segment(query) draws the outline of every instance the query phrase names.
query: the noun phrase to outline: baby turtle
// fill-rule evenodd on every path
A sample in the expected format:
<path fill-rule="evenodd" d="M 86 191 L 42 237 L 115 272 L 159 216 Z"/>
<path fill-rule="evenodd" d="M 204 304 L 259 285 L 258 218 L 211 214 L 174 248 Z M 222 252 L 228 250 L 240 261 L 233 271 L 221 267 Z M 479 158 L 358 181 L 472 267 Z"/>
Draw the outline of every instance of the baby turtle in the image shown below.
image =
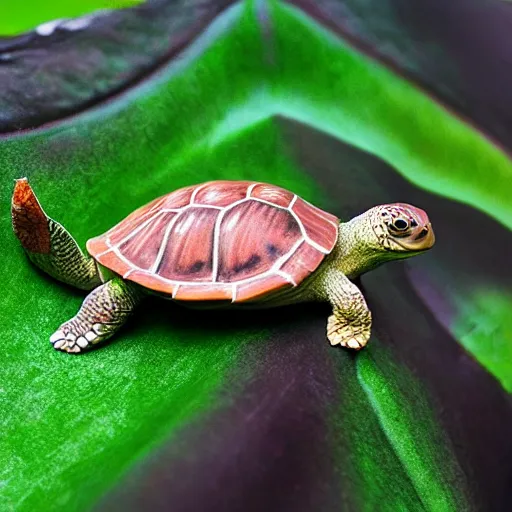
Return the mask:
<path fill-rule="evenodd" d="M 142 299 L 151 293 L 182 303 L 204 303 L 210 306 L 249 305 L 266 308 L 307 301 L 328 301 L 334 310 L 327 323 L 327 336 L 331 344 L 358 350 L 366 345 L 371 333 L 371 313 L 360 290 L 351 280 L 387 261 L 414 256 L 431 248 L 434 243 L 434 234 L 426 213 L 419 208 L 400 203 L 376 206 L 347 222 L 342 222 L 334 216 L 306 202 L 295 194 L 277 186 L 249 181 L 214 181 L 181 189 L 161 197 L 138 209 L 107 232 L 86 242 L 91 257 L 83 253 L 74 239 L 62 226 L 44 213 L 27 179 L 16 180 L 12 203 L 13 229 L 31 261 L 56 279 L 91 292 L 85 299 L 77 315 L 63 324 L 50 338 L 53 348 L 70 353 L 79 353 L 106 340 L 119 330 Z"/>

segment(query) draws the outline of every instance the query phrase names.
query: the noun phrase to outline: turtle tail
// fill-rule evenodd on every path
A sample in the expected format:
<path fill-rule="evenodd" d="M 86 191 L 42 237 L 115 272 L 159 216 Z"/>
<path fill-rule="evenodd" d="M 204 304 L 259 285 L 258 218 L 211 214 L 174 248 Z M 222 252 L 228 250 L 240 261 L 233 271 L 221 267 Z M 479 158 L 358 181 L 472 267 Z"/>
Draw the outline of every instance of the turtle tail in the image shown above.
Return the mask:
<path fill-rule="evenodd" d="M 101 277 L 95 261 L 84 254 L 74 239 L 64 227 L 45 214 L 26 178 L 15 180 L 15 186 L 12 198 L 11 212 L 13 229 L 15 234 L 31 261 L 41 269 L 53 277 L 61 281 L 84 290 L 90 290 L 102 283 Z"/>

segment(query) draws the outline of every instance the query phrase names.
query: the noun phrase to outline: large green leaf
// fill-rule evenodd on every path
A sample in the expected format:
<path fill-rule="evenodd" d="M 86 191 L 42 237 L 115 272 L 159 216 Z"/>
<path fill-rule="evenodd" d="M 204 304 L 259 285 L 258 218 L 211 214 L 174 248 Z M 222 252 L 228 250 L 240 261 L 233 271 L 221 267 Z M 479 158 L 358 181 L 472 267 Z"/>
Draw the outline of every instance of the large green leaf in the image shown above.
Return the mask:
<path fill-rule="evenodd" d="M 459 467 L 452 462 L 452 448 L 447 440 L 439 430 L 421 386 L 406 369 L 395 363 L 385 347 L 377 340 L 372 340 L 378 348 L 361 354 L 354 365 L 340 367 L 340 385 L 343 389 L 341 407 L 334 416 L 335 434 L 340 455 L 340 470 L 349 473 L 351 505 L 354 510 L 370 511 L 374 510 L 393 511 L 451 511 L 466 510 L 471 506 L 465 501 L 466 485 Z"/>
<path fill-rule="evenodd" d="M 428 354 L 427 339 L 450 361 L 464 353 L 453 339 L 439 335 L 438 321 L 415 295 L 415 289 L 429 307 L 428 295 L 413 277 L 425 267 L 427 280 L 458 273 L 456 265 L 433 254 L 414 262 L 412 286 L 404 275 L 374 273 L 368 282 L 378 335 L 366 352 L 356 357 L 330 349 L 325 340 L 325 310 L 298 309 L 299 313 L 238 315 L 184 312 L 166 303 L 151 301 L 112 344 L 79 358 L 52 352 L 47 337 L 78 308 L 83 295 L 43 276 L 28 263 L 11 232 L 8 211 L 13 178 L 28 175 L 47 213 L 64 224 L 82 244 L 155 196 L 188 184 L 214 179 L 257 179 L 282 185 L 343 217 L 355 214 L 377 197 L 387 199 L 397 188 L 380 185 L 376 173 L 365 187 L 356 188 L 364 167 L 344 165 L 325 134 L 308 162 L 301 153 L 318 130 L 371 154 L 375 161 L 389 164 L 401 183 L 413 184 L 434 204 L 441 195 L 487 213 L 510 237 L 512 210 L 510 202 L 512 163 L 498 148 L 414 87 L 344 43 L 296 9 L 283 4 L 245 2 L 227 10 L 175 60 L 112 101 L 37 131 L 11 134 L 0 141 L 2 167 L 0 243 L 4 249 L 6 288 L 0 299 L 1 316 L 10 320 L 2 332 L 3 351 L 1 421 L 6 440 L 2 445 L 2 506 L 19 510 L 86 510 L 165 441 L 179 444 L 192 424 L 207 441 L 172 453 L 172 463 L 195 456 L 194 476 L 203 465 L 213 481 L 224 465 L 210 467 L 220 460 L 237 468 L 223 444 L 229 438 L 227 422 L 211 434 L 209 420 L 252 406 L 234 422 L 238 432 L 249 429 L 241 451 L 253 444 L 261 449 L 252 457 L 285 452 L 294 424 L 285 422 L 285 435 L 278 435 L 280 423 L 300 412 L 300 421 L 308 421 L 303 403 L 311 407 L 312 425 L 324 425 L 327 433 L 314 438 L 309 448 L 329 467 L 324 482 L 333 501 L 370 510 L 468 510 L 481 504 L 483 489 L 474 477 L 470 493 L 464 474 L 475 475 L 474 457 L 454 447 L 466 409 L 453 411 L 454 430 L 446 429 L 445 397 L 429 378 L 436 361 Z M 460 327 L 485 301 L 457 297 L 454 291 L 461 278 L 447 279 L 447 299 L 457 311 L 446 326 L 508 387 L 510 377 L 508 365 L 489 363 L 484 350 L 490 339 L 484 329 L 469 342 Z M 500 387 L 477 367 L 471 377 L 493 396 L 492 402 L 503 418 L 495 433 L 497 441 L 510 423 L 509 405 Z M 262 462 L 244 477 L 243 466 L 233 486 L 243 497 L 252 482 L 274 473 Z M 508 302 L 492 310 L 493 323 L 504 321 Z M 278 115 L 303 123 L 309 131 L 293 131 Z M 200 485 L 184 471 L 179 476 L 181 489 Z M 408 323 L 392 309 L 395 303 L 414 320 Z M 492 345 L 503 358 L 509 353 L 506 342 Z M 323 372 L 333 378 L 313 395 Z M 269 428 L 250 430 L 247 424 L 266 425 L 263 418 L 270 418 Z M 308 474 L 300 489 L 312 487 L 316 477 Z M 288 322 L 293 330 L 286 341 L 280 338 Z M 450 240 L 439 238 L 438 246 L 449 248 Z M 213 449 L 210 465 L 201 462 Z M 290 393 L 289 410 L 281 406 Z M 267 434 L 263 442 L 257 435 L 260 430 Z M 324 168 L 334 167 L 329 179 Z M 310 511 L 320 502 L 310 501 Z"/>

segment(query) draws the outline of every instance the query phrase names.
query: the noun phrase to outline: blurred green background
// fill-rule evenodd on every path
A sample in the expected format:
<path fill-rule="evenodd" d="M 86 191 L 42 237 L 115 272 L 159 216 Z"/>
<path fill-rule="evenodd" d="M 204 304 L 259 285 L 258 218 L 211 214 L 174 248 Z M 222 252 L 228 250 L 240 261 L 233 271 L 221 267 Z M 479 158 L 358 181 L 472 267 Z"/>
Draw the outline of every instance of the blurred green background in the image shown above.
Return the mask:
<path fill-rule="evenodd" d="M 60 18 L 64 18 L 75 17 L 87 14 L 98 9 L 116 9 L 136 5 L 143 2 L 139 0 L 46 0 L 42 2 L 37 0 L 26 0 L 22 1 L 12 0 L 2 0 L 0 3 L 0 35 L 15 35 L 33 29 L 38 25 L 45 22 Z"/>

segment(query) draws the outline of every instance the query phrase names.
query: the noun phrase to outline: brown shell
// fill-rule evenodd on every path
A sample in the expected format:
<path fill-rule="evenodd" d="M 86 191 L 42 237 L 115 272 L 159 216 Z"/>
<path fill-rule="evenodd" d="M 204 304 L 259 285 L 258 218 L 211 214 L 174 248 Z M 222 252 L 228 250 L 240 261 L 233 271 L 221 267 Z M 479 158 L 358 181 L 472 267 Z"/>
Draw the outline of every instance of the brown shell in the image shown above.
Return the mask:
<path fill-rule="evenodd" d="M 184 188 L 157 199 L 137 210 L 106 233 L 87 242 L 87 249 L 98 262 L 120 275 L 149 289 L 169 295 L 178 300 L 228 300 L 239 302 L 257 299 L 282 288 L 296 286 L 315 270 L 334 246 L 337 238 L 339 219 L 313 206 L 287 190 L 268 184 L 245 181 L 215 181 Z"/>

